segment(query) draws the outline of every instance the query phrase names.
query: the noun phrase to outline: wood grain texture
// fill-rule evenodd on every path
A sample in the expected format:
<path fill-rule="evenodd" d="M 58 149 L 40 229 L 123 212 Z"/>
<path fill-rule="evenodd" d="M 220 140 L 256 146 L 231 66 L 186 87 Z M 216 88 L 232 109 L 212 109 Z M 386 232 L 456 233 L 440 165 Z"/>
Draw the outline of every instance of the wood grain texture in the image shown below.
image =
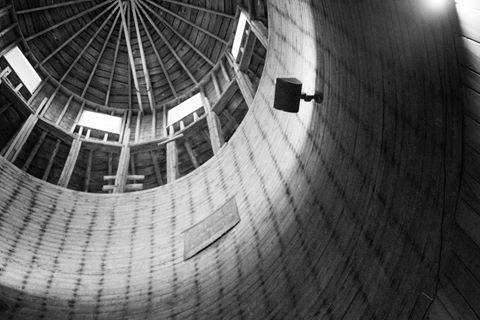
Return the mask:
<path fill-rule="evenodd" d="M 457 182 L 449 175 L 460 168 L 452 145 L 460 146 L 458 120 L 460 86 L 450 17 L 430 18 L 417 1 L 329 1 L 269 0 L 268 5 L 269 46 L 264 70 L 256 95 L 247 114 L 225 146 L 216 155 L 191 174 L 156 189 L 121 195 L 99 195 L 83 193 L 45 184 L 0 158 L 0 295 L 8 307 L 4 312 L 6 319 L 418 319 L 425 314 L 436 289 L 442 219 L 454 204 L 450 188 Z M 183 261 L 181 233 L 213 212 L 234 196 L 237 200 L 241 222 L 216 244 L 187 261 Z M 325 92 L 325 101 L 320 106 L 302 102 L 300 113 L 295 115 L 276 112 L 271 106 L 275 77 L 288 75 L 301 79 L 307 92 L 319 89 Z"/>

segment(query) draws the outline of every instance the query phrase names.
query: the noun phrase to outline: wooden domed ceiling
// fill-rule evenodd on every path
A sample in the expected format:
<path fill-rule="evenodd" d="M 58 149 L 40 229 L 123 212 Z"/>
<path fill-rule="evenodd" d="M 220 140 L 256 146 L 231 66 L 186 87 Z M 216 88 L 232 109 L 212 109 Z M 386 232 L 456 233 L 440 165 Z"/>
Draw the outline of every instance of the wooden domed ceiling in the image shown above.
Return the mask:
<path fill-rule="evenodd" d="M 236 1 L 226 0 L 188 0 L 184 1 L 164 0 L 79 0 L 75 1 L 45 0 L 14 0 L 18 22 L 32 59 L 41 73 L 57 82 L 66 89 L 94 104 L 119 109 L 141 110 L 148 113 L 155 108 L 173 105 L 190 95 L 217 63 L 228 46 L 234 30 Z"/>

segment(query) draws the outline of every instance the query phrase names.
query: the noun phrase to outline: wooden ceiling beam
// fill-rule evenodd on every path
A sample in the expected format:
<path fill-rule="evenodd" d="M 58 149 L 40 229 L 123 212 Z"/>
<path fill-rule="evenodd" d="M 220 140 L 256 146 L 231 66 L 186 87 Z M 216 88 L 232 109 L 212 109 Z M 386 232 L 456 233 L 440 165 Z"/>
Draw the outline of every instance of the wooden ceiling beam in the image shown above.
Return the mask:
<path fill-rule="evenodd" d="M 109 78 L 108 87 L 105 99 L 105 105 L 108 105 L 110 97 L 112 85 L 113 85 L 113 80 L 115 72 L 115 68 L 118 60 L 118 57 L 119 49 L 122 37 L 121 37 L 123 26 L 122 22 L 120 24 L 119 31 L 113 60 Z"/>
<path fill-rule="evenodd" d="M 139 7 L 139 8 L 157 33 L 179 63 L 189 76 L 191 79 L 195 84 L 195 85 L 199 85 L 199 83 L 176 52 L 170 43 L 159 29 L 155 23 L 142 6 Z"/>
<path fill-rule="evenodd" d="M 118 12 L 116 17 L 110 29 L 105 42 L 104 43 L 102 48 L 93 67 L 86 84 L 82 93 L 82 97 L 84 97 L 86 93 L 87 92 L 92 80 L 95 73 L 103 56 L 107 46 L 116 27 L 118 20 L 120 16 L 120 12 Z"/>
<path fill-rule="evenodd" d="M 220 16 L 231 19 L 235 19 L 235 15 L 223 12 L 216 10 L 203 7 L 191 4 L 173 0 L 162 0 L 162 1 L 178 5 L 179 6 L 185 7 L 189 8 L 208 13 L 215 15 Z"/>
<path fill-rule="evenodd" d="M 173 94 L 175 98 L 178 98 L 179 96 L 174 87 L 171 79 L 170 76 L 167 71 L 164 63 L 163 60 L 160 55 L 152 37 L 141 14 L 139 14 L 139 18 L 148 38 L 153 49 L 154 53 L 166 79 Z"/>
<path fill-rule="evenodd" d="M 68 75 L 78 62 L 86 51 L 88 49 L 99 34 L 102 31 L 117 9 L 114 9 L 110 14 L 104 21 L 97 30 L 87 43 L 87 44 L 83 46 L 82 50 L 79 53 L 75 59 L 70 65 L 66 72 L 64 74 L 59 81 L 61 83 L 65 80 Z M 119 12 L 117 15 L 117 20 L 118 18 Z"/>
<path fill-rule="evenodd" d="M 184 142 L 184 146 L 191 161 L 195 169 L 196 169 L 199 167 L 199 163 L 196 156 L 192 146 L 189 140 L 190 139 L 185 139 Z"/>
<path fill-rule="evenodd" d="M 107 0 L 91 8 L 81 12 L 73 16 L 43 30 L 37 33 L 26 38 L 24 39 L 28 42 L 38 37 L 55 29 L 56 29 L 61 26 L 77 19 L 89 13 L 106 5 L 107 4 L 112 2 L 112 0 Z M 113 7 L 112 4 L 109 8 Z"/>
<path fill-rule="evenodd" d="M 137 1 L 132 2 L 132 13 L 134 21 L 135 30 L 137 37 L 141 60 L 146 86 L 148 99 L 150 105 L 150 109 L 152 113 L 154 112 L 156 103 L 155 104 L 155 99 L 153 94 L 153 90 L 149 73 L 147 63 L 143 46 L 143 40 L 141 36 L 138 19 L 137 14 L 139 14 L 136 5 Z"/>
<path fill-rule="evenodd" d="M 211 32 L 206 29 L 199 26 L 187 19 L 183 17 L 156 3 L 150 0 L 145 0 L 149 3 L 163 11 L 184 22 L 190 26 L 198 30 L 216 40 L 226 45 L 230 42 L 226 40 Z"/>
<path fill-rule="evenodd" d="M 215 65 L 209 57 L 208 57 L 187 39 L 180 34 L 175 28 L 149 6 L 147 4 L 143 4 L 145 8 L 147 8 L 154 16 L 171 30 L 178 37 L 185 43 L 193 50 L 203 59 L 211 66 L 214 67 Z"/>
<path fill-rule="evenodd" d="M 59 8 L 62 7 L 67 6 L 81 4 L 79 3 L 92 2 L 96 0 L 77 0 L 75 1 L 71 1 L 49 5 L 38 7 L 26 9 L 18 10 L 16 12 L 17 15 L 21 15 L 31 13 L 42 11 Z"/>
<path fill-rule="evenodd" d="M 105 14 L 115 6 L 113 5 L 112 5 L 108 7 L 85 25 L 73 35 L 65 41 L 55 50 L 46 57 L 40 62 L 36 65 L 36 69 L 39 66 L 43 65 L 43 64 L 54 56 L 59 52 L 74 39 L 89 27 L 97 20 L 102 16 Z"/>
<path fill-rule="evenodd" d="M 135 88 L 140 111 L 143 113 L 144 111 L 140 92 L 139 88 L 139 84 L 137 75 L 136 70 L 134 57 L 130 39 L 130 31 L 125 13 L 125 10 L 122 4 L 122 0 L 117 0 L 118 6 L 120 9 L 123 27 L 125 39 L 127 44 L 127 48 L 129 59 L 131 71 Z"/>

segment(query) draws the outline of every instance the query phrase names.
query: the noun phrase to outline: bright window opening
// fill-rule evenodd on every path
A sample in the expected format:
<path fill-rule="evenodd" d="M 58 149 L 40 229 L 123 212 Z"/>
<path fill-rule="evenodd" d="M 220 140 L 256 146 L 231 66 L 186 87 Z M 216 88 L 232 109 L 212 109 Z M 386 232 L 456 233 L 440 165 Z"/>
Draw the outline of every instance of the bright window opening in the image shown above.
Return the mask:
<path fill-rule="evenodd" d="M 33 94 L 42 81 L 40 77 L 28 60 L 19 48 L 16 46 L 5 54 L 4 56 L 10 66 L 17 75 L 29 92 Z"/>
<path fill-rule="evenodd" d="M 116 134 L 120 134 L 122 125 L 122 117 L 113 116 L 101 113 L 90 111 L 83 111 L 78 126 L 82 126 L 88 128 L 99 130 Z"/>
<path fill-rule="evenodd" d="M 240 47 L 242 43 L 243 35 L 245 31 L 247 19 L 247 16 L 242 12 L 241 11 L 234 40 L 232 47 L 232 53 L 234 58 L 237 59 L 240 49 Z"/>
<path fill-rule="evenodd" d="M 200 92 L 177 106 L 168 111 L 168 125 L 175 123 L 197 110 L 203 107 L 203 104 Z"/>

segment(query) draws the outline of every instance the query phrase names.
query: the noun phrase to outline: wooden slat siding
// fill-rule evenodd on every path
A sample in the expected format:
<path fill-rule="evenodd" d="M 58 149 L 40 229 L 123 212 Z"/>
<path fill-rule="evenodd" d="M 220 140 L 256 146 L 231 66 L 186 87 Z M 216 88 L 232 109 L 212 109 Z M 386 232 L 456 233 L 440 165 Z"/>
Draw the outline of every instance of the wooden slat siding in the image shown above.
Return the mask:
<path fill-rule="evenodd" d="M 431 310 L 430 319 L 443 317 L 447 319 L 478 319 L 480 315 L 478 307 L 480 299 L 480 271 L 478 259 L 480 258 L 480 239 L 477 235 L 480 231 L 480 184 L 478 183 L 480 175 L 480 169 L 478 165 L 480 146 L 480 101 L 479 97 L 480 69 L 480 14 L 471 1 L 465 0 L 459 0 L 456 5 L 458 15 L 460 35 L 458 37 L 457 46 L 460 58 L 463 88 L 464 115 L 463 174 L 460 193 L 454 220 L 449 222 L 452 226 L 444 236 L 446 240 L 442 268 L 441 281 L 436 299 Z"/>
<path fill-rule="evenodd" d="M 445 159 L 444 148 L 449 109 L 458 107 L 455 98 L 455 55 L 451 55 L 450 30 L 442 27 L 448 22 L 443 15 L 434 28 L 416 1 L 379 1 L 374 4 L 363 1 L 319 1 L 269 0 L 270 34 L 268 59 L 255 101 L 239 128 L 219 154 L 194 173 L 159 188 L 130 194 L 102 195 L 79 193 L 32 179 L 0 157 L 0 271 L 0 293 L 14 307 L 12 318 L 20 319 L 145 319 L 182 318 L 191 319 L 407 319 L 425 288 L 434 286 L 438 261 L 441 213 L 450 203 L 443 204 L 446 183 L 444 173 L 456 167 Z M 182 262 L 181 233 L 236 196 L 241 221 L 231 233 L 187 263 Z M 326 89 L 326 99 L 322 105 L 303 104 L 298 116 L 272 111 L 273 84 L 276 77 L 285 74 L 298 77 L 309 92 L 317 87 Z M 34 5 L 30 2 L 20 2 L 23 9 Z"/>

